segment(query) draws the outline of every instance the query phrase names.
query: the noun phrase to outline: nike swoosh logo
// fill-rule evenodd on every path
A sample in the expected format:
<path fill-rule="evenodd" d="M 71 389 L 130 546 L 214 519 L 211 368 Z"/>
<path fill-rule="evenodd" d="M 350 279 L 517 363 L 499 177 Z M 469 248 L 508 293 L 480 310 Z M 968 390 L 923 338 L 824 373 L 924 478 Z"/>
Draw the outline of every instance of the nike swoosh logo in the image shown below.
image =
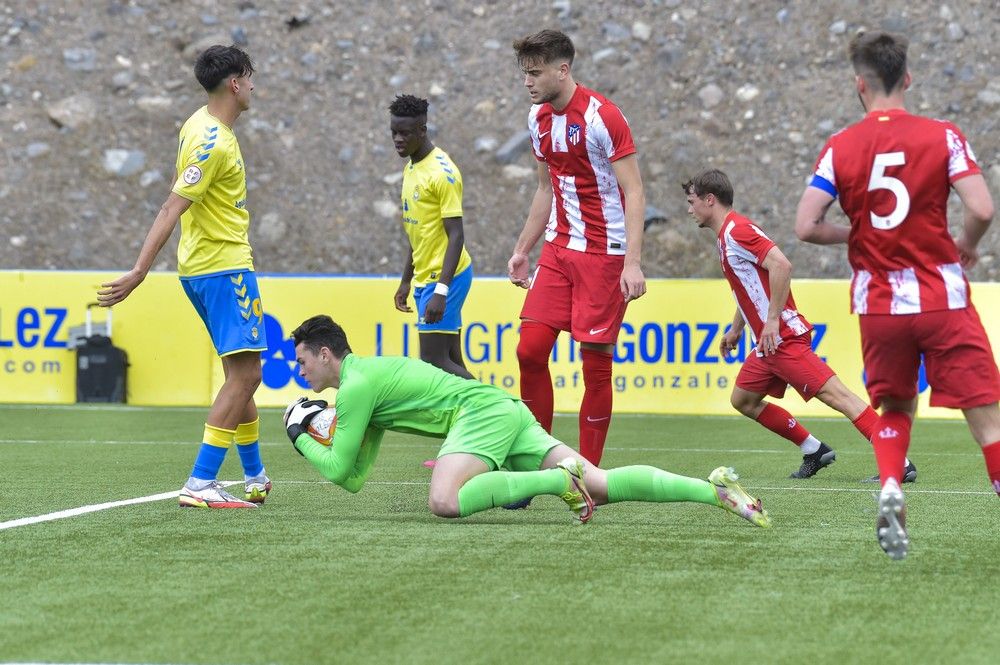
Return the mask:
<path fill-rule="evenodd" d="M 539 139 L 540 139 L 549 134 L 551 132 L 547 131 L 545 132 L 539 133 Z"/>
<path fill-rule="evenodd" d="M 605 328 L 595 329 L 590 329 L 589 334 L 591 335 L 595 335 L 605 331 L 609 328 L 607 327 L 603 327 Z"/>
<path fill-rule="evenodd" d="M 587 422 L 595 422 L 593 423 L 600 422 L 605 420 L 609 420 L 610 416 L 606 417 L 596 418 L 589 416 L 586 417 Z"/>

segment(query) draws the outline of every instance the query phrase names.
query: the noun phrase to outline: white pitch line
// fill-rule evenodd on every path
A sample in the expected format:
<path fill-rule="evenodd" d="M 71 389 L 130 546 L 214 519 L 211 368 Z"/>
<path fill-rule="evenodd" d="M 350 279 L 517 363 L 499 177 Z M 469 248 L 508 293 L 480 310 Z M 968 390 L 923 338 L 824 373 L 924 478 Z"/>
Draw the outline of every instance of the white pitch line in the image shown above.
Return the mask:
<path fill-rule="evenodd" d="M 84 506 L 41 515 L 0 522 L 0 530 L 68 518 L 118 507 L 159 501 L 177 497 L 180 491 L 173 491 L 143 497 Z M 752 486 L 752 491 L 789 492 L 865 493 L 875 495 L 875 488 L 792 487 L 788 486 Z M 988 491 L 938 490 L 911 489 L 907 488 L 906 494 L 985 496 L 990 496 L 995 493 Z M 430 486 L 428 481 L 367 481 L 372 485 L 397 486 Z M 322 480 L 284 480 L 275 484 L 286 484 L 323 485 L 328 483 Z M 242 481 L 226 481 L 220 483 L 224 486 L 229 486 Z"/>
<path fill-rule="evenodd" d="M 179 490 L 167 492 L 136 498 L 89 505 L 79 507 L 36 516 L 22 518 L 0 522 L 0 530 L 68 518 L 118 507 L 159 501 L 178 497 Z M 232 485 L 242 481 L 227 481 L 219 483 L 225 486 Z"/>

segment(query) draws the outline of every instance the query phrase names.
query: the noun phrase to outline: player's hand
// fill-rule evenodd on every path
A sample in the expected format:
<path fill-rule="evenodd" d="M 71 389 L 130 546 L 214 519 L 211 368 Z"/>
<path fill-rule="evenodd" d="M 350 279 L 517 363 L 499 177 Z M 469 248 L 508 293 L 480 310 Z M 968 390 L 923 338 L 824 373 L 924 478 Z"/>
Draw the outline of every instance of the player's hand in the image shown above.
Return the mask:
<path fill-rule="evenodd" d="M 643 273 L 639 265 L 626 265 L 623 269 L 620 280 L 620 285 L 622 293 L 626 303 L 639 298 L 646 293 L 646 285 Z"/>
<path fill-rule="evenodd" d="M 529 266 L 529 257 L 525 253 L 514 252 L 508 262 L 508 275 L 511 282 L 520 287 L 526 289 L 530 287 Z"/>
<path fill-rule="evenodd" d="M 401 282 L 394 296 L 394 303 L 397 310 L 408 313 L 413 311 L 411 307 L 406 303 L 410 292 L 410 282 Z"/>
<path fill-rule="evenodd" d="M 284 414 L 283 419 L 286 428 L 286 432 L 297 452 L 301 453 L 295 445 L 297 437 L 306 432 L 309 424 L 316 415 L 324 410 L 328 405 L 327 401 L 319 399 L 310 400 L 305 397 L 301 397 L 288 406 Z"/>
<path fill-rule="evenodd" d="M 979 256 L 977 247 L 969 242 L 963 233 L 955 240 L 962 268 L 966 270 L 970 269 L 978 263 Z"/>
<path fill-rule="evenodd" d="M 758 343 L 758 349 L 762 352 L 764 356 L 775 355 L 778 345 L 780 341 L 779 330 L 779 326 L 778 322 L 769 320 L 764 323 Z"/>
<path fill-rule="evenodd" d="M 732 329 L 723 334 L 720 342 L 719 349 L 721 357 L 725 358 L 733 351 L 737 348 L 740 339 L 743 333 L 742 329 Z"/>
<path fill-rule="evenodd" d="M 442 320 L 446 305 L 446 296 L 436 293 L 429 299 L 424 311 L 423 322 L 427 324 L 439 323 Z"/>
<path fill-rule="evenodd" d="M 97 296 L 98 304 L 103 307 L 110 307 L 122 301 L 137 287 L 141 284 L 145 277 L 145 273 L 133 269 L 112 282 L 102 283 L 102 289 L 98 291 Z"/>

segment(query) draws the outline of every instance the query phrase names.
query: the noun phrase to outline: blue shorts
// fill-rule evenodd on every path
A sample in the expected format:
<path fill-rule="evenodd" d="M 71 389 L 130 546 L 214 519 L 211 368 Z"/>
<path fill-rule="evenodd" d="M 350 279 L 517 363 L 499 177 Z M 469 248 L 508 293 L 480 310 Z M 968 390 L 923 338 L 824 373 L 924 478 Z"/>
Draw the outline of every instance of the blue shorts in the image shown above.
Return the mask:
<path fill-rule="evenodd" d="M 219 357 L 246 351 L 264 352 L 267 346 L 261 301 L 255 273 L 249 269 L 212 275 L 181 278 L 182 287 L 206 326 Z"/>
<path fill-rule="evenodd" d="M 435 282 L 414 289 L 413 297 L 416 304 L 418 316 L 418 332 L 429 332 L 456 333 L 462 328 L 461 310 L 470 289 L 473 276 L 473 270 L 471 265 L 463 271 L 453 277 L 446 299 L 445 311 L 441 320 L 433 324 L 424 324 L 424 312 L 429 301 L 434 294 Z"/>

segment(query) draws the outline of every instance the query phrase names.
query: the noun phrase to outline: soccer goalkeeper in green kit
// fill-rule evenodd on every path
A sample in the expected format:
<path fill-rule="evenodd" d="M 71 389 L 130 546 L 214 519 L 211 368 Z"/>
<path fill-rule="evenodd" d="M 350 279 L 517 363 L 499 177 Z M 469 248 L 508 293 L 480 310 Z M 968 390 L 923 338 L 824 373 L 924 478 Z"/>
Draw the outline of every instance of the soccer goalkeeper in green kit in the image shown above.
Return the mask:
<path fill-rule="evenodd" d="M 314 391 L 336 388 L 336 424 L 331 447 L 316 442 L 306 431 L 310 420 L 327 406 L 326 401 L 300 399 L 285 411 L 285 426 L 295 448 L 327 479 L 353 493 L 361 489 L 376 459 L 384 430 L 419 434 L 444 439 L 431 477 L 428 504 L 432 513 L 441 517 L 462 517 L 538 495 L 555 495 L 566 502 L 579 522 L 590 521 L 595 505 L 625 501 L 666 502 L 690 501 L 721 507 L 760 527 L 770 527 L 770 518 L 759 502 L 741 487 L 732 468 L 720 467 L 711 472 L 708 481 L 673 474 L 654 467 L 637 465 L 606 470 L 596 467 L 545 431 L 522 402 L 496 387 L 452 375 L 421 361 L 403 357 L 361 357 L 351 352 L 344 330 L 329 317 L 321 314 L 307 320 L 292 332 L 301 373 Z"/>

